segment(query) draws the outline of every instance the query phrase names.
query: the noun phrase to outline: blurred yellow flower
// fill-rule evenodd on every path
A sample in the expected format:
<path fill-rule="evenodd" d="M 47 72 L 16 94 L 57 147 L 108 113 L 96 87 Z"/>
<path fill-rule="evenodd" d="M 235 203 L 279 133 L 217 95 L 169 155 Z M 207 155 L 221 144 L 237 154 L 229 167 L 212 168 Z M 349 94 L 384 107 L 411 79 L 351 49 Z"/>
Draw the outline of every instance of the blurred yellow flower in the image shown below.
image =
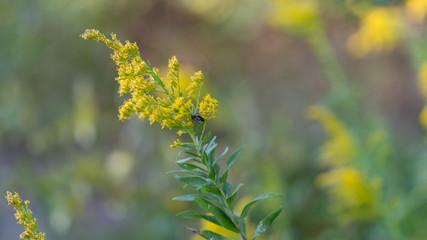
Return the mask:
<path fill-rule="evenodd" d="M 425 62 L 424 62 L 420 68 L 419 73 L 419 84 L 420 90 L 424 98 L 427 98 L 427 61 Z"/>
<path fill-rule="evenodd" d="M 427 61 L 425 62 L 424 62 L 420 68 L 419 73 L 419 86 L 421 93 L 425 100 L 426 98 L 427 100 Z M 419 121 L 423 128 L 427 130 L 427 106 L 425 106 L 422 110 L 419 116 Z"/>
<path fill-rule="evenodd" d="M 357 57 L 362 57 L 369 53 L 385 51 L 393 49 L 398 41 L 403 37 L 403 22 L 402 15 L 398 9 L 394 7 L 384 7 L 382 8 L 374 8 L 368 11 L 362 16 L 360 29 L 347 40 L 347 50 L 353 55 Z"/>
<path fill-rule="evenodd" d="M 344 167 L 340 168 L 336 168 L 318 176 L 316 180 L 316 184 L 321 187 L 331 187 L 328 193 L 332 203 L 332 210 L 338 214 L 344 224 L 354 220 L 371 220 L 377 216 L 377 213 L 375 209 L 375 204 L 377 204 L 378 200 L 377 192 L 381 185 L 381 179 L 377 177 L 371 181 L 369 181 L 356 169 L 352 167 Z"/>
<path fill-rule="evenodd" d="M 425 106 L 422 110 L 419 116 L 419 121 L 422 126 L 426 131 L 427 129 L 427 106 Z"/>
<path fill-rule="evenodd" d="M 313 0 L 271 0 L 271 10 L 268 21 L 272 26 L 279 27 L 291 28 L 291 29 L 304 32 L 309 31 L 318 24 L 318 8 L 317 1 Z"/>
<path fill-rule="evenodd" d="M 357 151 L 356 143 L 344 123 L 339 120 L 331 111 L 319 105 L 315 105 L 308 108 L 307 113 L 309 118 L 318 121 L 322 123 L 326 131 L 329 135 L 329 139 L 322 145 L 323 151 L 321 155 L 321 160 L 327 165 L 337 165 L 349 162 L 355 158 Z"/>
<path fill-rule="evenodd" d="M 406 1 L 405 10 L 406 14 L 409 20 L 414 23 L 421 23 L 424 19 L 425 16 L 427 12 L 427 0 L 408 0 Z"/>

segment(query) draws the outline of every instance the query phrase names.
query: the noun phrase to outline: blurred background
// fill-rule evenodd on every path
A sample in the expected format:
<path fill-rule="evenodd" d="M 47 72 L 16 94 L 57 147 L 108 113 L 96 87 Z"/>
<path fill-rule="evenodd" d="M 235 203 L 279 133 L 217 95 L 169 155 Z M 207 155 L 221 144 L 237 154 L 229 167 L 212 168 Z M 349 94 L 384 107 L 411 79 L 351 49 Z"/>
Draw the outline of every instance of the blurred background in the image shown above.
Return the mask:
<path fill-rule="evenodd" d="M 193 206 L 170 199 L 191 191 L 165 172 L 179 168 L 173 163 L 179 150 L 168 148 L 176 138 L 176 133 L 136 119 L 120 122 L 117 116 L 118 108 L 125 99 L 118 97 L 115 68 L 106 46 L 79 38 L 86 28 L 95 28 L 106 34 L 113 32 L 123 41 L 137 42 L 144 60 L 148 60 L 166 74 L 168 60 L 173 54 L 179 58 L 184 83 L 196 70 L 202 70 L 206 79 L 205 90 L 219 100 L 218 117 L 207 126 L 218 138 L 219 152 L 227 146 L 234 150 L 247 143 L 246 149 L 233 167 L 230 177 L 233 183 L 245 182 L 239 201 L 268 192 L 281 193 L 284 198 L 259 204 L 250 216 L 252 232 L 259 220 L 283 204 L 284 210 L 263 239 L 427 239 L 425 220 L 427 213 L 427 154 L 426 145 L 427 112 L 424 108 L 427 97 L 427 34 L 426 24 L 427 0 L 392 1 L 318 0 L 122 0 L 118 1 L 90 0 L 59 1 L 49 0 L 18 1 L 0 0 L 0 192 L 4 197 L 6 191 L 19 192 L 22 198 L 30 200 L 41 231 L 46 232 L 48 239 L 64 240 L 73 239 L 195 239 L 181 224 L 197 227 L 205 223 L 176 219 L 175 214 Z M 14 219 L 12 207 L 3 199 L 0 203 L 0 239 L 16 239 L 24 229 Z"/>

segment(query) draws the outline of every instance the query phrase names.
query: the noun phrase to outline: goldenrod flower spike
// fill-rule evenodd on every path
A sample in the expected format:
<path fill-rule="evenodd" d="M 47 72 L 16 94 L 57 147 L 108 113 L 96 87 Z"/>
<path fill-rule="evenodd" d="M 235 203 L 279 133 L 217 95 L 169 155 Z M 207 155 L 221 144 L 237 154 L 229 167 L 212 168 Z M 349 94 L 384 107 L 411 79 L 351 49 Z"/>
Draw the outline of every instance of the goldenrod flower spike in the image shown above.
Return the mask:
<path fill-rule="evenodd" d="M 29 208 L 29 201 L 23 202 L 17 192 L 13 196 L 12 193 L 8 191 L 6 196 L 7 202 L 8 200 L 8 205 L 12 205 L 16 211 L 15 216 L 18 221 L 18 223 L 22 225 L 26 228 L 24 232 L 20 235 L 20 238 L 24 238 L 34 240 L 46 240 L 45 233 L 38 231 L 38 227 L 36 222 L 36 218 L 33 219 L 32 212 Z"/>
<path fill-rule="evenodd" d="M 169 71 L 168 76 L 171 80 L 171 88 L 172 92 L 174 92 L 174 88 L 178 90 L 178 93 L 181 98 L 182 96 L 182 94 L 180 89 L 179 80 L 179 74 L 180 64 L 177 59 L 176 56 L 173 56 L 173 57 L 169 59 L 169 65 L 168 63 Z"/>
<path fill-rule="evenodd" d="M 187 88 L 188 92 L 188 96 L 198 102 L 200 97 L 200 92 L 204 82 L 204 77 L 201 71 L 197 71 L 191 78 L 191 82 L 189 86 Z"/>
<path fill-rule="evenodd" d="M 179 77 L 180 64 L 176 56 L 170 57 L 168 77 L 171 81 L 170 87 L 166 85 L 161 77 L 157 68 L 151 67 L 149 63 L 141 59 L 137 45 L 126 41 L 124 45 L 118 40 L 114 34 L 111 34 L 112 39 L 110 40 L 96 30 L 86 30 L 82 37 L 86 39 L 94 40 L 105 43 L 108 47 L 114 50 L 112 57 L 117 66 L 118 76 L 115 78 L 120 85 L 119 90 L 119 95 L 128 94 L 132 96 L 119 108 L 119 120 L 125 120 L 136 114 L 140 118 L 145 118 L 149 120 L 150 124 L 157 123 L 166 128 L 180 130 L 184 130 L 189 133 L 194 133 L 194 123 L 191 117 L 199 107 L 199 101 L 201 88 L 205 79 L 200 71 L 195 73 L 188 88 L 189 92 L 187 96 L 183 96 L 180 88 Z M 218 101 L 207 95 L 200 106 L 200 111 L 204 118 L 207 120 L 215 118 Z M 182 135 L 182 131 L 177 133 Z"/>

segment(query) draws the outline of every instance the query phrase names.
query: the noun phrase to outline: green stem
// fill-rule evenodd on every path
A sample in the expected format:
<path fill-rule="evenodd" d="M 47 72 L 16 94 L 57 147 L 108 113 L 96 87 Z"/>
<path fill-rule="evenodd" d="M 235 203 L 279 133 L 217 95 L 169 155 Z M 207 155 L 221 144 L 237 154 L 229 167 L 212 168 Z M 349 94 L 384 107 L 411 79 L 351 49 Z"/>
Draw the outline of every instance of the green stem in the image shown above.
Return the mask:
<path fill-rule="evenodd" d="M 237 217 L 233 212 L 233 205 L 229 206 L 229 204 L 227 204 L 227 199 L 223 190 L 221 186 L 216 179 L 209 178 L 215 183 L 215 187 L 219 190 L 221 194 L 221 198 L 225 204 L 224 206 L 221 206 L 225 212 L 230 214 L 232 216 L 229 216 L 238 230 L 240 231 L 240 236 L 242 240 L 247 240 L 247 239 L 244 233 L 244 229 L 241 229 L 237 219 L 238 215 Z M 195 136 L 194 131 L 190 131 L 189 134 L 193 141 L 198 153 L 202 159 L 202 163 L 206 166 L 204 166 L 207 171 L 209 170 L 209 167 L 207 162 L 203 161 L 203 154 L 202 149 L 197 142 Z M 206 124 L 205 123 L 202 131 L 201 138 L 203 137 L 204 132 Z"/>

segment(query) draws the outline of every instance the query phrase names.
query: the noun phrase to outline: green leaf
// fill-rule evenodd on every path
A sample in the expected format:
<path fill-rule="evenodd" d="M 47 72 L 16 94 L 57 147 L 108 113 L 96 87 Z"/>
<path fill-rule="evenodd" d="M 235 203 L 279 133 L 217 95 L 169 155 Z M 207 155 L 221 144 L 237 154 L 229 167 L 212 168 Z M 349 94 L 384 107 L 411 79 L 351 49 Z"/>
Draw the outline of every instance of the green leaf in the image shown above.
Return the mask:
<path fill-rule="evenodd" d="M 180 151 L 178 154 L 176 159 L 178 159 L 182 153 L 184 153 L 188 154 L 192 156 L 194 156 L 198 158 L 201 158 L 201 156 L 195 153 L 188 151 L 182 150 L 184 151 Z"/>
<path fill-rule="evenodd" d="M 279 197 L 282 195 L 269 193 L 267 194 L 260 195 L 257 197 L 252 201 L 247 204 L 243 209 L 240 215 L 241 218 L 245 218 L 249 212 L 250 209 L 253 205 L 254 204 L 262 200 L 267 199 L 273 197 Z"/>
<path fill-rule="evenodd" d="M 224 182 L 226 182 L 228 175 L 228 171 L 225 171 L 225 172 L 221 178 L 220 181 L 223 185 Z"/>
<path fill-rule="evenodd" d="M 243 185 L 241 182 L 240 184 L 238 184 L 235 188 L 235 189 L 229 198 L 227 198 L 227 202 L 229 206 L 232 206 L 233 203 L 238 191 Z"/>
<path fill-rule="evenodd" d="M 218 176 L 220 171 L 220 166 L 218 164 L 214 164 L 213 167 L 215 174 L 214 178 L 216 182 L 218 180 Z"/>
<path fill-rule="evenodd" d="M 212 149 L 213 149 L 218 145 L 215 142 L 216 136 L 214 136 L 209 143 L 210 144 L 206 144 L 203 148 L 204 151 L 208 154 L 210 153 Z"/>
<path fill-rule="evenodd" d="M 201 218 L 200 214 L 196 212 L 193 210 L 188 210 L 186 211 L 181 212 L 175 215 L 178 217 L 185 218 L 201 219 L 199 218 Z"/>
<path fill-rule="evenodd" d="M 226 198 L 228 198 L 230 192 L 232 188 L 232 183 L 227 181 L 226 180 L 223 184 L 222 182 L 222 188 Z"/>
<path fill-rule="evenodd" d="M 209 164 L 212 165 L 213 165 L 214 158 L 216 145 L 215 144 L 213 149 L 209 149 L 209 153 L 208 150 L 206 151 L 208 159 Z"/>
<path fill-rule="evenodd" d="M 227 146 L 222 154 L 217 158 L 216 159 L 213 163 L 213 165 L 217 163 L 222 157 L 224 157 L 228 150 L 228 146 Z"/>
<path fill-rule="evenodd" d="M 200 132 L 203 128 L 206 123 L 206 120 L 205 122 L 198 125 L 198 127 L 197 127 L 195 132 L 196 134 Z"/>
<path fill-rule="evenodd" d="M 270 227 L 273 222 L 277 217 L 280 213 L 282 209 L 282 207 L 279 208 L 279 209 L 266 217 L 260 221 L 257 227 L 256 232 L 253 237 L 252 240 L 253 240 L 257 237 L 263 233 Z"/>
<path fill-rule="evenodd" d="M 235 226 L 233 222 L 227 214 L 222 210 L 210 202 L 204 199 L 196 197 L 194 200 L 202 209 L 213 214 L 220 224 L 220 226 L 222 226 L 231 231 L 238 233 L 240 233 L 240 230 Z"/>
<path fill-rule="evenodd" d="M 243 234 L 246 236 L 246 226 L 245 221 L 244 219 L 239 217 L 240 218 L 237 218 L 239 225 L 240 228 Z"/>
<path fill-rule="evenodd" d="M 232 153 L 227 161 L 227 166 L 225 170 L 226 171 L 230 168 L 240 154 L 243 150 L 245 146 L 244 144 L 243 146 L 236 151 Z"/>
<path fill-rule="evenodd" d="M 199 234 L 201 236 L 206 239 L 211 240 L 232 240 L 229 238 L 225 237 L 221 235 L 208 230 L 201 230 Z"/>
<path fill-rule="evenodd" d="M 212 133 L 210 132 L 209 132 L 203 137 L 202 142 L 206 142 L 207 141 L 212 137 Z"/>
<path fill-rule="evenodd" d="M 216 220 L 214 216 L 211 216 L 198 213 L 196 211 L 192 210 L 187 210 L 189 211 L 184 211 L 175 215 L 178 217 L 185 218 L 200 219 L 204 219 L 218 225 L 220 225 L 217 220 Z"/>
<path fill-rule="evenodd" d="M 241 183 L 237 185 L 234 190 L 232 194 L 232 195 L 236 194 L 239 189 L 245 184 Z"/>
<path fill-rule="evenodd" d="M 219 189 L 215 187 L 207 186 L 202 186 L 197 189 L 197 190 L 201 192 L 202 193 L 210 193 L 214 194 L 218 196 L 221 196 L 221 193 Z"/>
<path fill-rule="evenodd" d="M 169 173 L 174 173 L 172 174 L 179 173 L 185 173 L 190 175 L 197 176 L 204 178 L 207 178 L 207 174 L 205 172 L 197 170 L 174 170 L 166 172 Z"/>
<path fill-rule="evenodd" d="M 175 161 L 178 163 L 184 163 L 192 161 L 194 161 L 198 163 L 201 163 L 201 161 L 197 159 L 200 157 L 196 157 L 192 156 L 193 157 L 184 158 L 186 159 L 182 159 Z"/>
<path fill-rule="evenodd" d="M 196 151 L 196 146 L 195 148 L 194 143 L 183 143 L 179 145 L 179 146 L 184 148 L 190 150 Z"/>
<path fill-rule="evenodd" d="M 177 165 L 186 170 L 200 169 L 201 171 L 206 172 L 206 170 L 201 167 L 194 164 L 184 162 L 180 162 L 176 161 Z"/>
<path fill-rule="evenodd" d="M 185 183 L 193 187 L 197 188 L 204 185 L 208 185 L 209 183 L 205 180 L 199 177 L 187 177 L 179 176 L 175 174 L 174 175 L 176 179 Z"/>
<path fill-rule="evenodd" d="M 194 201 L 194 200 L 196 197 L 201 198 L 206 198 L 202 195 L 198 194 L 187 194 L 189 195 L 184 195 L 172 198 L 172 200 L 189 201 Z"/>

